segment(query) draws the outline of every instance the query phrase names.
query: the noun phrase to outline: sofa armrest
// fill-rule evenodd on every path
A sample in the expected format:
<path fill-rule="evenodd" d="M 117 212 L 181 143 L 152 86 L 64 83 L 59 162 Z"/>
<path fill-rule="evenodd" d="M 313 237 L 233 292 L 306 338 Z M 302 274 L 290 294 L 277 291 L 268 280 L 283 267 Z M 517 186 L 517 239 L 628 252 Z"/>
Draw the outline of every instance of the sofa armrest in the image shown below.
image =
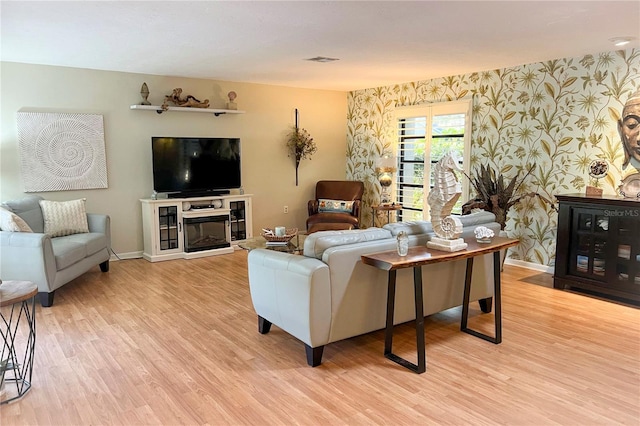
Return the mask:
<path fill-rule="evenodd" d="M 328 266 L 320 260 L 299 255 L 284 253 L 266 249 L 253 249 L 248 256 L 248 271 L 251 297 L 256 313 L 270 322 L 312 347 L 322 346 L 328 343 L 332 315 L 331 304 L 331 287 Z"/>
<path fill-rule="evenodd" d="M 107 247 L 110 251 L 111 247 L 110 228 L 110 216 L 102 214 L 97 214 L 87 213 L 88 227 L 90 232 L 100 233 L 104 234 L 107 238 Z"/>
<path fill-rule="evenodd" d="M 48 235 L 41 233 L 11 232 L 0 231 L 0 277 L 4 280 L 20 280 L 31 281 L 37 284 L 39 292 L 51 292 L 56 272 L 56 265 L 51 240 Z"/>

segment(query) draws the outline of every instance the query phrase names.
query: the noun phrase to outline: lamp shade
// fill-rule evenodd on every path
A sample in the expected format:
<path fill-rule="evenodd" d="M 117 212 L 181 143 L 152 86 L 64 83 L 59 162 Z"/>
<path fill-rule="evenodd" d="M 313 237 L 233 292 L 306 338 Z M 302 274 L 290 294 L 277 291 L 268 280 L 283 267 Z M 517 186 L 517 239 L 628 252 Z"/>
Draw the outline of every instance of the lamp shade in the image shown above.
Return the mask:
<path fill-rule="evenodd" d="M 396 157 L 389 154 L 384 154 L 377 162 L 376 172 L 379 174 L 386 173 L 393 173 L 397 171 L 397 166 Z"/>

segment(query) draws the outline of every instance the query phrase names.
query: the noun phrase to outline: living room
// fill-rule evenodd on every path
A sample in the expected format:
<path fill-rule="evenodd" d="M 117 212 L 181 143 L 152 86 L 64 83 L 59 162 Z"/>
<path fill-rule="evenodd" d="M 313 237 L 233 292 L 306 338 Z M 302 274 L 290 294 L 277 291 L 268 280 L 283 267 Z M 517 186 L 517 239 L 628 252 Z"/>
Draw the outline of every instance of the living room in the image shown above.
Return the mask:
<path fill-rule="evenodd" d="M 155 336 L 154 324 L 119 323 L 118 318 L 133 321 L 126 312 L 141 309 L 147 304 L 170 316 L 175 328 L 166 332 L 182 345 L 179 334 L 201 333 L 204 340 L 235 333 L 232 326 L 224 323 L 252 312 L 246 286 L 246 252 L 213 258 L 152 264 L 140 259 L 143 243 L 141 200 L 153 193 L 151 149 L 152 136 L 239 137 L 242 142 L 242 183 L 245 194 L 252 194 L 254 236 L 263 228 L 279 225 L 304 229 L 307 201 L 314 196 L 315 182 L 324 179 L 364 180 L 366 187 L 363 223 L 371 223 L 369 207 L 376 202 L 375 154 L 392 138 L 395 128 L 390 119 L 394 106 L 452 100 L 474 95 L 473 165 L 489 162 L 508 171 L 533 161 L 541 166 L 534 182 L 546 182 L 530 188 L 550 198 L 559 193 L 583 193 L 589 180 L 587 159 L 607 157 L 612 173 L 598 183 L 611 195 L 629 170 L 621 168 L 624 155 L 614 116 L 639 85 L 640 51 L 636 48 L 589 50 L 571 57 L 551 57 L 492 70 L 484 69 L 374 86 L 358 86 L 348 90 L 300 88 L 293 79 L 291 85 L 254 83 L 224 79 L 196 78 L 2 61 L 0 201 L 24 196 L 16 117 L 17 112 L 89 113 L 103 115 L 108 178 L 108 188 L 41 193 L 47 200 L 87 199 L 87 210 L 110 215 L 112 248 L 119 258 L 106 278 L 96 269 L 65 289 L 50 311 L 40 308 L 38 352 L 40 372 L 48 364 L 62 367 L 39 384 L 36 370 L 33 390 L 24 398 L 34 405 L 2 407 L 3 423 L 56 423 L 53 414 L 38 416 L 39 389 L 52 391 L 60 379 L 68 392 L 85 393 L 63 418 L 72 423 L 124 423 L 128 412 L 137 423 L 169 423 L 319 423 L 383 423 L 397 417 L 399 424 L 424 422 L 423 406 L 415 413 L 400 411 L 424 402 L 408 399 L 409 391 L 419 395 L 431 384 L 411 377 L 409 386 L 399 391 L 405 372 L 392 372 L 391 386 L 383 376 L 391 370 L 364 349 L 381 356 L 380 334 L 369 335 L 330 349 L 323 370 L 309 368 L 297 359 L 296 343 L 283 334 L 268 343 L 254 330 L 255 318 L 242 319 L 242 334 L 217 342 L 235 357 L 206 353 L 227 367 L 237 359 L 255 359 L 254 350 L 278 355 L 260 361 L 255 377 L 274 375 L 305 395 L 294 403 L 259 389 L 224 397 L 199 396 L 199 391 L 176 381 L 177 392 L 196 406 L 223 403 L 228 417 L 197 414 L 172 414 L 171 391 L 163 387 L 152 404 L 141 404 L 147 395 L 116 391 L 125 368 L 136 368 L 131 352 L 120 358 L 113 352 L 114 369 L 97 372 L 103 383 L 83 384 L 72 363 L 90 369 L 92 358 L 75 343 L 61 341 L 61 329 L 72 334 L 91 322 L 92 311 L 78 310 L 85 300 L 99 300 L 100 324 L 92 324 L 98 334 L 111 335 L 122 329 Z M 553 272 L 557 217 L 547 206 L 531 201 L 512 214 L 506 231 L 522 242 L 507 262 L 547 273 Z M 638 322 L 637 309 L 572 294 L 530 293 L 522 292 L 529 304 L 521 308 L 513 334 L 527 328 L 525 310 L 552 310 L 548 317 L 536 318 L 543 323 L 581 322 L 578 311 L 567 304 L 584 303 L 586 312 L 600 310 L 609 305 L 617 327 Z M 623 387 L 624 400 L 609 419 L 598 409 L 582 423 L 632 422 L 638 418 L 638 327 L 630 324 L 626 334 L 616 327 L 614 334 L 627 346 L 617 356 L 613 340 L 595 349 L 625 365 L 607 367 L 612 377 L 618 368 L 630 377 L 626 384 L 616 377 L 610 381 Z M 228 92 L 236 91 L 239 114 L 214 115 L 131 110 L 129 106 L 141 103 L 141 84 L 147 83 L 150 103 L 159 106 L 175 87 L 184 93 L 209 100 L 213 108 L 225 108 Z M 502 418 L 508 423 L 573 423 L 553 388 L 578 401 L 578 389 L 569 390 L 552 381 L 553 372 L 548 364 L 541 369 L 549 376 L 535 384 L 542 387 L 548 378 L 549 414 L 521 418 L 506 406 L 492 405 L 505 411 Z M 455 321 L 443 313 L 429 329 L 436 337 L 434 358 L 487 349 L 476 341 L 456 347 Z M 295 166 L 284 143 L 298 109 L 301 127 L 309 131 L 318 145 L 318 152 L 300 164 L 298 186 L 295 181 Z M 476 406 L 472 412 L 486 416 L 479 420 L 465 414 L 464 391 L 455 391 L 467 378 L 460 372 L 453 383 L 440 390 L 455 393 L 457 411 L 451 423 L 500 423 L 499 418 Z M 511 365 L 508 374 L 499 370 L 500 348 L 491 348 L 493 364 L 482 365 L 483 357 L 477 354 L 474 398 L 483 393 L 480 377 L 500 381 L 523 365 Z M 362 414 L 384 399 L 367 397 L 367 403 L 358 407 L 356 393 L 380 394 L 387 386 L 398 392 L 401 409 L 384 413 Z M 362 374 L 339 392 L 349 393 L 353 411 L 313 390 L 317 381 L 326 381 L 322 392 L 329 392 L 351 368 Z M 81 405 L 103 397 L 119 406 L 112 418 L 107 403 L 83 417 Z M 188 313 L 171 312 L 177 305 L 162 305 L 162 291 L 185 298 Z M 198 286 L 215 278 L 228 310 Z M 375 381 L 360 386 L 370 361 L 379 364 Z M 256 418 L 249 415 L 251 404 L 263 397 L 265 407 Z M 251 388 L 251 379 L 237 372 L 218 381 L 236 380 Z M 193 286 L 194 294 L 185 294 L 168 281 L 173 276 L 181 286 Z M 172 374 L 172 366 L 154 356 L 157 369 Z M 520 305 L 514 286 L 504 302 Z M 210 378 L 218 374 L 208 359 L 203 369 Z M 471 364 L 439 364 L 451 372 Z M 157 344 L 172 353 L 175 349 L 169 338 Z M 516 350 L 527 352 L 526 339 L 519 337 Z M 516 406 L 540 405 L 540 400 L 522 400 Z M 446 422 L 445 412 L 430 418 L 431 422 Z M 288 393 L 284 386 L 265 380 L 279 392 Z M 172 362 L 199 362 L 199 360 L 169 357 Z M 522 379 L 518 380 L 523 393 L 532 394 Z M 141 350 L 156 351 L 151 339 Z M 197 313 L 211 310 L 218 315 L 198 317 Z M 585 349 L 589 356 L 577 363 L 591 363 L 591 349 Z M 126 283 L 137 285 L 139 292 L 126 290 Z M 234 295 L 234 279 L 244 288 Z M 554 342 L 550 336 L 549 347 L 574 343 Z M 448 326 L 447 333 L 437 328 L 438 321 Z M 411 329 L 404 331 L 410 349 Z M 152 60 L 145 51 L 138 61 Z M 103 340 L 98 349 L 110 353 Z M 438 404 L 430 403 L 428 409 L 438 411 Z M 584 349 L 586 337 L 575 344 Z M 56 362 L 57 355 L 67 360 L 61 365 Z M 303 402 L 318 397 L 317 405 Z M 48 344 L 57 349 L 40 352 Z M 339 404 L 337 413 L 326 407 Z M 281 413 L 300 410 L 298 416 Z M 551 351 L 541 357 L 557 358 Z M 567 411 L 578 416 L 575 405 Z M 434 360 L 429 369 L 441 368 Z M 112 288 L 99 285 L 107 279 Z M 233 279 L 218 272 L 230 271 Z M 149 406 L 160 411 L 152 416 Z M 308 67 L 332 65 L 309 63 Z M 568 328 L 570 334 L 584 330 Z M 65 373 L 75 377 L 65 382 Z M 563 317 L 563 306 L 571 313 Z"/>

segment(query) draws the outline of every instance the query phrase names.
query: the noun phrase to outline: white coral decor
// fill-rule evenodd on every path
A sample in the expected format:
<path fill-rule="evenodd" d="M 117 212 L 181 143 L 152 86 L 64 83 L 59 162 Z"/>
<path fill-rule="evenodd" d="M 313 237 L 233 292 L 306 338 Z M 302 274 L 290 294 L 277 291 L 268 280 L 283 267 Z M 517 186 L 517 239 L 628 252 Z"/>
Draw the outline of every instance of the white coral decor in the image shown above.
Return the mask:
<path fill-rule="evenodd" d="M 488 240 L 494 237 L 494 232 L 490 229 L 486 227 L 482 226 L 478 226 L 480 227 L 475 228 L 474 233 L 477 240 Z"/>

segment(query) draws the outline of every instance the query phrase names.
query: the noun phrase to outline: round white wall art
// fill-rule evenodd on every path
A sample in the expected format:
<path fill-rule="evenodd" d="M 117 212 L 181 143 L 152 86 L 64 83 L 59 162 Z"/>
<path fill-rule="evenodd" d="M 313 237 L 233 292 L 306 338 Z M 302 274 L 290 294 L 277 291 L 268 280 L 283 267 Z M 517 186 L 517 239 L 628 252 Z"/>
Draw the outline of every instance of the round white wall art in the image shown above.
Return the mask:
<path fill-rule="evenodd" d="M 103 116 L 94 114 L 44 113 L 17 112 L 18 143 L 21 166 L 21 173 L 25 192 L 40 192 L 85 189 L 108 188 L 105 148 Z"/>

